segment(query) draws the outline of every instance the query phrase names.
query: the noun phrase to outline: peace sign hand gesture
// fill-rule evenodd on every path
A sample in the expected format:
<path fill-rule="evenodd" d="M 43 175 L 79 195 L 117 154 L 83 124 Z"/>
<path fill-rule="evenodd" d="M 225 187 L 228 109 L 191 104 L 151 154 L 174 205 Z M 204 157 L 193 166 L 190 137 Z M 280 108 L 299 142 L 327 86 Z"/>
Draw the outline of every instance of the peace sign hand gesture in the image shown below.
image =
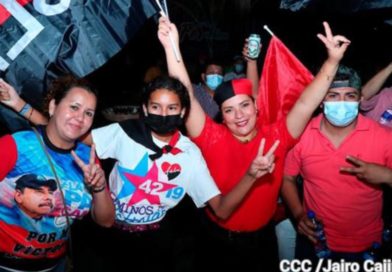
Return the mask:
<path fill-rule="evenodd" d="M 327 22 L 323 22 L 324 29 L 325 31 L 325 35 L 319 34 L 317 34 L 317 36 L 324 44 L 327 49 L 329 59 L 334 60 L 332 61 L 338 62 L 342 59 L 345 52 L 351 42 L 345 37 L 341 35 L 336 35 L 334 36 L 328 23 Z"/>
<path fill-rule="evenodd" d="M 272 173 L 274 169 L 275 165 L 274 160 L 275 158 L 274 153 L 279 145 L 280 141 L 278 140 L 277 139 L 269 150 L 265 155 L 263 155 L 264 151 L 265 143 L 265 139 L 264 137 L 261 141 L 258 152 L 255 158 L 249 168 L 247 174 L 252 177 L 256 179 L 257 179 L 268 173 Z"/>
<path fill-rule="evenodd" d="M 84 180 L 87 186 L 91 189 L 92 193 L 97 193 L 101 192 L 105 189 L 106 185 L 106 181 L 105 174 L 100 165 L 95 163 L 95 146 L 94 144 L 91 146 L 89 163 L 85 164 L 78 156 L 74 151 L 70 151 L 76 163 L 82 170 L 84 174 Z"/>
<path fill-rule="evenodd" d="M 392 170 L 387 167 L 377 164 L 373 163 L 369 163 L 352 156 L 347 156 L 347 161 L 353 165 L 353 167 L 341 167 L 340 170 L 349 174 L 354 175 L 359 179 L 363 181 L 367 182 L 371 184 L 376 184 L 387 183 L 392 184 Z"/>

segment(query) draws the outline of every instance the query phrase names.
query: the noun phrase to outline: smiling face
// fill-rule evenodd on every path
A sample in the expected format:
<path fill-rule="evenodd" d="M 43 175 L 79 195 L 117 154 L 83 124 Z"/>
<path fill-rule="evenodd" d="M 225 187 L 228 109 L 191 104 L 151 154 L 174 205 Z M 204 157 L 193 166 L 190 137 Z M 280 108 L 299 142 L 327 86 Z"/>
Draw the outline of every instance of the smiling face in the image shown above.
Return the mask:
<path fill-rule="evenodd" d="M 257 110 L 255 103 L 251 97 L 247 95 L 243 94 L 239 94 L 232 97 L 224 101 L 221 106 L 223 121 L 230 130 L 235 137 L 241 140 L 250 140 L 256 134 L 256 130 Z"/>
<path fill-rule="evenodd" d="M 79 138 L 89 130 L 93 122 L 97 102 L 94 94 L 80 87 L 72 87 L 58 104 L 52 99 L 49 106 L 49 112 L 51 117 L 47 127 L 47 133 L 50 140 L 57 147 L 66 149 L 71 148 L 74 144 L 75 140 Z"/>
<path fill-rule="evenodd" d="M 25 213 L 31 217 L 36 219 L 48 214 L 53 210 L 55 198 L 54 197 L 54 193 L 48 186 L 42 186 L 36 189 L 26 187 L 20 190 L 18 188 L 15 192 L 15 200 L 19 206 Z"/>

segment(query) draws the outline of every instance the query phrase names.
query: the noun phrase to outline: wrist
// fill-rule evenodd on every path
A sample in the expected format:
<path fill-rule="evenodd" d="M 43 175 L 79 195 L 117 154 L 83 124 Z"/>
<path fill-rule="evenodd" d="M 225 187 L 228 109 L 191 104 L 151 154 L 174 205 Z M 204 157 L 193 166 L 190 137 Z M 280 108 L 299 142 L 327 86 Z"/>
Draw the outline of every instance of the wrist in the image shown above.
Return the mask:
<path fill-rule="evenodd" d="M 337 69 L 339 65 L 340 61 L 340 60 L 333 57 L 328 57 L 325 62 L 325 64 L 328 66 L 332 66 L 330 67 L 335 68 Z"/>
<path fill-rule="evenodd" d="M 257 179 L 256 175 L 253 174 L 248 171 L 247 170 L 246 175 L 249 179 L 250 177 L 252 181 L 255 181 Z"/>
<path fill-rule="evenodd" d="M 257 64 L 257 59 L 250 59 L 250 57 L 247 61 L 247 65 L 250 66 L 256 66 Z"/>
<path fill-rule="evenodd" d="M 23 107 L 26 103 L 23 99 L 19 99 L 12 105 L 11 106 L 12 108 L 19 113 L 22 109 Z"/>
<path fill-rule="evenodd" d="M 23 116 L 25 116 L 28 112 L 32 110 L 32 108 L 30 104 L 26 103 L 24 103 L 24 104 L 19 111 L 19 114 Z"/>
<path fill-rule="evenodd" d="M 299 223 L 301 220 L 305 215 L 304 210 L 300 210 L 302 211 L 298 211 L 297 213 L 293 213 L 293 216 L 296 222 Z"/>
<path fill-rule="evenodd" d="M 106 189 L 106 185 L 105 184 L 99 187 L 95 187 L 91 189 L 91 193 L 96 194 L 94 193 L 99 193 L 105 190 Z"/>

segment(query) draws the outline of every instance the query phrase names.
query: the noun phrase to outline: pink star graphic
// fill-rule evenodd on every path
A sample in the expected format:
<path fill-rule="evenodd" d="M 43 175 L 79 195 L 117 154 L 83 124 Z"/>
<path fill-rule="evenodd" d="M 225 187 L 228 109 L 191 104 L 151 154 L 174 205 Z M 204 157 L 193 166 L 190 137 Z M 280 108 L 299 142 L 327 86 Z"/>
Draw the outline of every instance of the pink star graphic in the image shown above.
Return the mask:
<path fill-rule="evenodd" d="M 151 168 L 146 175 L 142 177 L 128 173 L 124 174 L 127 179 L 135 186 L 135 190 L 128 204 L 129 205 L 135 204 L 145 199 L 151 204 L 159 204 L 161 203 L 159 195 L 163 192 L 167 191 L 178 186 L 161 181 L 158 180 L 158 168 L 155 162 Z"/>

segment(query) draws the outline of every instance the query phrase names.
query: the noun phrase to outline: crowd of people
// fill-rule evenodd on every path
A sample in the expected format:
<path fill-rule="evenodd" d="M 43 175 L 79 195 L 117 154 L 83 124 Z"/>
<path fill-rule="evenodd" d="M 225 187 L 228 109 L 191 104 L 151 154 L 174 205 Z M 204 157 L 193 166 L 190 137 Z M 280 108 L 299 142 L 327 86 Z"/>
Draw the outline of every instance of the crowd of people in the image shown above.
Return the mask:
<path fill-rule="evenodd" d="M 200 84 L 192 83 L 181 55 L 178 28 L 163 15 L 159 20 L 157 35 L 165 53 L 168 75 L 160 75 L 148 80 L 142 94 L 141 115 L 139 120 L 127 120 L 92 129 L 97 102 L 97 92 L 86 80 L 67 75 L 52 82 L 42 114 L 21 98 L 12 86 L 0 79 L 0 101 L 31 122 L 33 128 L 0 137 L 0 271 L 65 271 L 71 267 L 68 255 L 74 258 L 74 271 L 116 271 L 124 270 L 151 271 L 155 270 L 198 271 L 205 269 L 256 271 L 279 271 L 279 259 L 309 259 L 317 263 L 315 248 L 318 238 L 314 223 L 306 215 L 310 209 L 323 224 L 331 260 L 363 262 L 363 253 L 375 242 L 382 243 L 383 221 L 383 184 L 392 185 L 392 103 L 391 88 L 383 86 L 392 72 L 392 63 L 381 70 L 362 87 L 359 75 L 352 69 L 340 64 L 351 43 L 346 37 L 333 34 L 329 24 L 324 22 L 324 33 L 317 36 L 326 49 L 327 57 L 312 81 L 304 90 L 285 117 L 272 124 L 261 123 L 256 103 L 259 80 L 256 59 L 249 58 L 245 41 L 242 56 L 233 60 L 233 72 L 224 75 L 222 64 L 215 60 L 208 61 L 200 76 Z M 274 220 L 279 198 L 287 207 L 292 219 L 284 222 L 293 227 L 284 229 L 298 238 L 288 240 L 285 231 L 279 233 Z M 193 213 L 186 209 L 184 217 L 173 217 L 172 211 L 185 198 L 189 198 L 200 211 Z M 84 226 L 90 235 L 75 235 L 70 231 L 75 219 L 92 220 L 96 223 Z M 87 254 L 74 245 L 94 235 L 97 240 Z M 190 232 L 181 231 L 177 221 L 189 220 L 190 216 L 198 217 Z M 115 160 L 114 166 L 105 174 L 98 160 Z M 314 112 L 321 109 L 321 113 L 314 117 Z M 298 186 L 298 176 L 304 181 Z M 185 241 L 190 238 L 191 242 L 184 247 Z"/>

